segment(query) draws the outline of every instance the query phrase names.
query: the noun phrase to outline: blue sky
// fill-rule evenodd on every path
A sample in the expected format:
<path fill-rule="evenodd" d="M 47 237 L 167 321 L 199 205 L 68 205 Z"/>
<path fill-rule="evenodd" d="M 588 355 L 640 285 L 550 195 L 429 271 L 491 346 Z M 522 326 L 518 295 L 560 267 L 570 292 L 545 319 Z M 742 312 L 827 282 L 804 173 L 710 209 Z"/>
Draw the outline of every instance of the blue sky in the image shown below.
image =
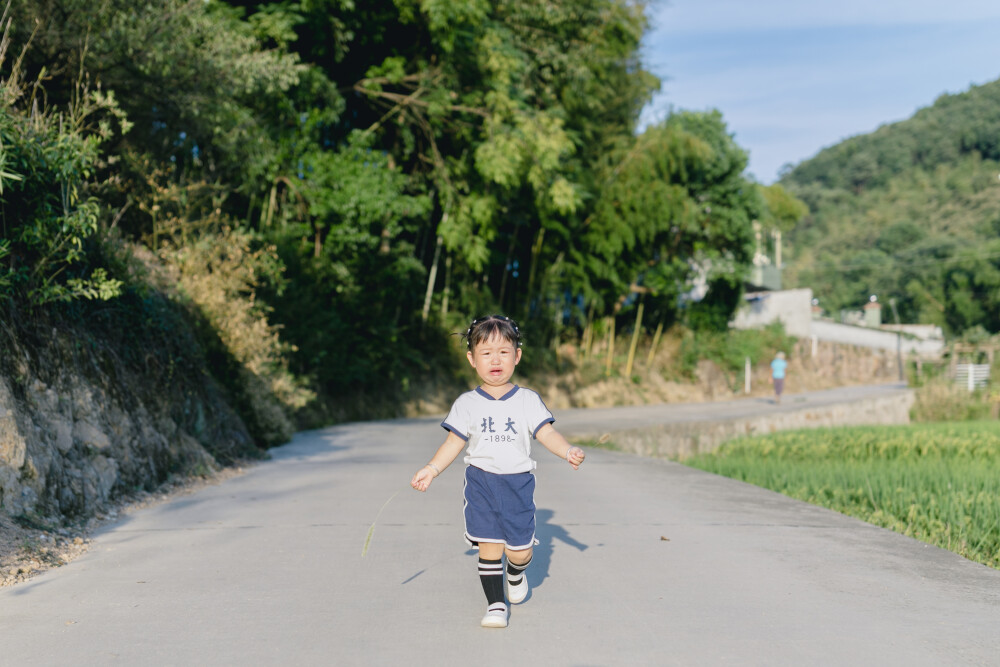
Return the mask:
<path fill-rule="evenodd" d="M 663 81 L 660 91 L 642 113 L 640 126 L 662 120 L 671 108 L 693 110 L 720 109 L 738 144 L 750 152 L 749 172 L 762 183 L 773 183 L 782 164 L 797 163 L 850 136 L 871 132 L 880 125 L 906 119 L 921 107 L 929 106 L 941 93 L 954 93 L 1000 78 L 1000 0 L 843 0 L 815 3 L 804 0 L 660 0 L 647 9 L 651 25 L 642 49 L 645 66 Z"/>

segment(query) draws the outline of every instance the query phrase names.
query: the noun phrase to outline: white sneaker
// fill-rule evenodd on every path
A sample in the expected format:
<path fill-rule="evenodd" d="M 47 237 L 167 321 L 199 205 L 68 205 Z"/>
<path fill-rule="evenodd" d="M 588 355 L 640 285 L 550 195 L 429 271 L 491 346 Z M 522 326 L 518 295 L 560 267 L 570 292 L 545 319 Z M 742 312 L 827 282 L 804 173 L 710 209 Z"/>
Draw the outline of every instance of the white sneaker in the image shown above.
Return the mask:
<path fill-rule="evenodd" d="M 508 600 L 512 603 L 521 603 L 527 596 L 529 589 L 525 573 L 522 571 L 520 574 L 521 581 L 517 584 L 512 584 L 508 575 L 507 583 L 508 585 Z"/>
<path fill-rule="evenodd" d="M 481 619 L 481 627 L 504 628 L 508 626 L 507 616 L 507 608 L 505 604 L 501 603 L 497 603 L 490 606 L 487 611 L 486 615 Z"/>

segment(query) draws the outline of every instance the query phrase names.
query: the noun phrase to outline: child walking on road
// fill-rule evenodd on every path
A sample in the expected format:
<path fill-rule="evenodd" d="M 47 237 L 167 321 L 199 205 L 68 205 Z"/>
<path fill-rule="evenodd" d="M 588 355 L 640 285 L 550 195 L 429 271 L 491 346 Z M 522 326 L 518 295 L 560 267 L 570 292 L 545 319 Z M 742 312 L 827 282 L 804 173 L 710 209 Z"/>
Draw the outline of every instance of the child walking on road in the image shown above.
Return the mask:
<path fill-rule="evenodd" d="M 442 425 L 449 434 L 427 465 L 412 476 L 411 487 L 425 492 L 434 480 L 467 446 L 465 480 L 465 539 L 479 551 L 479 574 L 488 605 L 481 626 L 503 628 L 508 624 L 508 610 L 504 593 L 504 578 L 507 582 L 507 600 L 512 603 L 522 602 L 529 592 L 525 572 L 531 560 L 535 538 L 534 469 L 537 463 L 530 458 L 532 437 L 577 470 L 585 457 L 583 449 L 570 445 L 552 425 L 554 418 L 537 393 L 510 383 L 515 367 L 521 359 L 520 332 L 515 322 L 504 316 L 494 315 L 474 320 L 465 334 L 468 349 L 467 358 L 482 382 L 477 388 L 458 397 Z M 505 578 L 503 563 L 504 554 L 507 560 Z"/>

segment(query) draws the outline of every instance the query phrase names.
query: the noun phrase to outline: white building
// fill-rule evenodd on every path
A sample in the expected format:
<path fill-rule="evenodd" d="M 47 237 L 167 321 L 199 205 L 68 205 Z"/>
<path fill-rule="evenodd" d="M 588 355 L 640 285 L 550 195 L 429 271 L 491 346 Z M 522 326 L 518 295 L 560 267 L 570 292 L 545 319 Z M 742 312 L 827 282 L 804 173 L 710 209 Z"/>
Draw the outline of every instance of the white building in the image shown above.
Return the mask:
<path fill-rule="evenodd" d="M 753 292 L 745 294 L 745 301 L 736 312 L 730 326 L 739 329 L 761 328 L 775 321 L 782 322 L 787 333 L 798 338 L 811 338 L 815 340 L 890 350 L 901 350 L 904 354 L 932 358 L 938 358 L 944 350 L 944 341 L 941 328 L 931 325 L 880 325 L 880 314 L 877 302 L 873 301 L 866 305 L 858 324 L 845 324 L 813 317 L 812 289 L 799 289 L 763 292 Z"/>

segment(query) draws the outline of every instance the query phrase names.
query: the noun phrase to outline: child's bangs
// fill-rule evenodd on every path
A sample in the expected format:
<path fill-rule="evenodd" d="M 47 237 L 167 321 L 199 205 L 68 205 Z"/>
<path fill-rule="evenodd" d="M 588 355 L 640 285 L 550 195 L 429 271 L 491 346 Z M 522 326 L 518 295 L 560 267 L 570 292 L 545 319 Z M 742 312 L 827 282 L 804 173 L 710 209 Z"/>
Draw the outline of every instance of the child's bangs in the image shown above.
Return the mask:
<path fill-rule="evenodd" d="M 494 315 L 482 320 L 476 320 L 467 332 L 467 345 L 470 350 L 492 339 L 497 338 L 511 343 L 514 347 L 518 347 L 520 343 L 520 338 L 517 326 L 513 321 L 508 318 Z"/>

